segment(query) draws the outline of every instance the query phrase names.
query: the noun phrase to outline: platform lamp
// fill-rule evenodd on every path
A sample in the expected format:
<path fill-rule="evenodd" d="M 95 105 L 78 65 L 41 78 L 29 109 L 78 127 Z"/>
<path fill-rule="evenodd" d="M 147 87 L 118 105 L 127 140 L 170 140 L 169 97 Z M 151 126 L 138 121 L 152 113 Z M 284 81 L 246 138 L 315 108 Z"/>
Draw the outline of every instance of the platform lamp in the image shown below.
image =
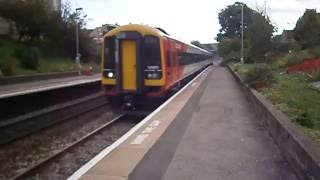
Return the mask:
<path fill-rule="evenodd" d="M 76 58 L 81 58 L 77 56 L 79 56 L 79 23 L 77 18 L 76 27 Z M 78 13 L 78 11 L 82 11 L 84 9 L 82 8 L 76 8 L 76 13 Z"/>

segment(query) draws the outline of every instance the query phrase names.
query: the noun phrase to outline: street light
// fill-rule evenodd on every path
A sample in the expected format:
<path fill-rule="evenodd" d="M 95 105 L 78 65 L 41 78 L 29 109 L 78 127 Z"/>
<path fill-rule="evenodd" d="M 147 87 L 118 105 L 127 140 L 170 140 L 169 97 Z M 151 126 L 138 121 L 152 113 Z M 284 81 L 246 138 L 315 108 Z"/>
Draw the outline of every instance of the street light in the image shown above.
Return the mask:
<path fill-rule="evenodd" d="M 77 18 L 76 27 L 76 58 L 80 58 L 79 55 L 79 23 Z M 78 13 L 78 11 L 82 11 L 84 9 L 82 8 L 76 8 L 76 13 Z"/>
<path fill-rule="evenodd" d="M 243 49 L 244 33 L 244 11 L 243 13 L 244 9 L 243 4 L 241 6 L 241 32 L 242 30 L 241 35 L 241 64 L 245 63 L 244 62 L 244 54 Z"/>

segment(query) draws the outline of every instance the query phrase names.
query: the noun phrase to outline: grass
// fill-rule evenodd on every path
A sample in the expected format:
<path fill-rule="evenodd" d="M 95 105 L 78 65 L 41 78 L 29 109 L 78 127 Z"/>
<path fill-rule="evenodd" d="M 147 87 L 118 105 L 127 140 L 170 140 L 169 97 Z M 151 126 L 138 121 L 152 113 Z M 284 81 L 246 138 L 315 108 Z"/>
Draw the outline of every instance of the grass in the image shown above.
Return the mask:
<path fill-rule="evenodd" d="M 284 73 L 284 69 L 278 68 L 274 68 L 273 73 L 275 78 L 275 82 L 270 87 L 266 87 L 262 89 L 262 94 L 277 107 L 277 108 L 288 116 L 290 120 L 302 128 L 315 142 L 320 143 L 320 92 L 314 89 L 310 85 L 310 76 L 304 73 L 300 73 L 290 74 Z M 230 67 L 239 73 L 240 77 L 244 78 L 247 72 L 255 66 L 255 64 L 234 65 L 234 64 Z"/>
<path fill-rule="evenodd" d="M 288 116 L 290 120 L 294 122 L 303 128 L 307 134 L 308 134 L 316 141 L 320 144 L 320 93 L 309 86 L 309 77 L 302 73 L 292 74 L 279 73 L 275 73 L 276 83 L 272 87 L 263 89 L 263 93 L 267 98 L 283 112 Z"/>
<path fill-rule="evenodd" d="M 41 56 L 42 53 L 40 51 L 40 57 L 38 67 L 34 70 L 29 69 L 25 68 L 21 65 L 21 61 L 16 55 L 16 49 L 21 48 L 26 48 L 25 45 L 16 42 L 11 40 L 0 39 L 0 69 L 2 72 L 2 76 L 6 76 L 29 75 L 41 73 L 60 72 L 72 71 L 75 69 L 74 62 L 72 59 L 65 57 L 49 57 Z M 101 66 L 92 61 L 87 62 L 89 63 L 83 63 L 83 69 L 88 69 L 91 65 L 95 72 L 99 72 Z M 0 76 L 1 78 L 1 73 Z"/>
<path fill-rule="evenodd" d="M 230 66 L 233 70 L 239 74 L 241 78 L 245 78 L 244 77 L 248 71 L 254 68 L 257 64 L 241 64 L 243 65 L 239 64 L 231 64 Z"/>
<path fill-rule="evenodd" d="M 74 67 L 74 63 L 71 59 L 67 58 L 48 58 L 44 59 L 41 59 L 39 63 L 38 72 L 38 73 L 55 72 L 61 72 L 72 71 Z"/>

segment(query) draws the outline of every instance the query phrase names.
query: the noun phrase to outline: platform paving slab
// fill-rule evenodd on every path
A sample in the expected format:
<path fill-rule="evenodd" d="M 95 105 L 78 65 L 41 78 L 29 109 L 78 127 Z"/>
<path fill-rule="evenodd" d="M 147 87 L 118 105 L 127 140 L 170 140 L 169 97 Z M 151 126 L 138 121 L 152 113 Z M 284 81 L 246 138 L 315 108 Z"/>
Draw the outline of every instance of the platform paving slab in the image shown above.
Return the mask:
<path fill-rule="evenodd" d="M 258 118 L 234 79 L 227 69 L 218 66 L 209 76 L 203 90 L 199 89 L 200 94 L 199 98 L 194 98 L 186 107 L 174 121 L 154 146 L 137 166 L 130 175 L 128 179 L 139 180 L 155 180 L 159 179 L 168 180 L 261 180 L 298 180 L 289 164 L 285 161 L 278 148 Z"/>
<path fill-rule="evenodd" d="M 41 80 L 32 82 L 28 82 L 13 84 L 1 85 L 0 88 L 0 98 L 3 98 L 22 94 L 26 94 L 31 93 L 35 91 L 39 91 L 49 89 L 53 89 L 58 88 L 64 86 L 70 86 L 74 84 L 78 84 L 85 83 L 93 81 L 97 81 L 100 80 L 101 75 L 99 74 L 94 74 L 96 75 L 88 76 L 80 76 L 70 77 L 60 78 L 45 80 Z"/>

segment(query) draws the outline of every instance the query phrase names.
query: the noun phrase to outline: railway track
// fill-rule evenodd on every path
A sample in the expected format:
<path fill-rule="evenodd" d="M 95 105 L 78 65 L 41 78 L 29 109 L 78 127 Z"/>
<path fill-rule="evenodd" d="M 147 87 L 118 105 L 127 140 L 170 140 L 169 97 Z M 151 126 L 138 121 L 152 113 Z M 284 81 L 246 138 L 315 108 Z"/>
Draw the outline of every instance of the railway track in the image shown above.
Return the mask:
<path fill-rule="evenodd" d="M 66 154 L 67 153 L 71 153 L 77 148 L 83 147 L 86 142 L 94 140 L 95 137 L 103 131 L 105 131 L 117 122 L 127 117 L 124 115 L 119 115 L 117 117 L 102 125 L 98 128 L 89 133 L 76 141 L 70 144 L 64 148 L 59 151 L 56 152 L 52 155 L 35 164 L 14 177 L 10 178 L 10 179 L 14 180 L 15 179 L 24 179 L 29 178 L 36 177 L 40 176 L 37 173 L 43 169 L 45 165 L 49 165 L 47 164 L 52 163 L 58 158 Z"/>
<path fill-rule="evenodd" d="M 143 118 L 139 116 L 118 115 L 110 110 L 102 93 L 100 92 L 95 94 L 60 105 L 51 107 L 19 118 L 15 118 L 16 121 L 7 121 L 9 122 L 0 121 L 0 152 L 0 162 L 8 162 L 0 166 L 0 180 L 5 179 L 64 179 L 68 177 L 102 150 L 114 142 L 128 131 Z M 182 82 L 183 85 L 197 73 Z M 105 117 L 104 113 L 112 113 Z M 93 124 L 87 123 L 91 120 Z"/>
<path fill-rule="evenodd" d="M 40 110 L 3 121 L 0 122 L 0 147 L 8 143 L 12 142 L 30 135 L 44 129 L 66 121 L 72 118 L 93 110 L 99 107 L 103 106 L 107 104 L 107 102 L 104 97 L 103 92 L 99 92 L 94 94 L 68 102 L 56 105 Z"/>
<path fill-rule="evenodd" d="M 65 142 L 65 145 L 57 145 L 63 147 L 50 150 L 53 151 L 46 155 L 41 155 L 41 151 L 39 153 L 42 159 L 34 160 L 37 153 L 33 152 L 29 159 L 37 163 L 31 163 L 23 168 L 17 169 L 6 175 L 7 172 L 0 172 L 0 179 L 64 179 L 71 175 L 75 171 L 92 158 L 102 150 L 111 144 L 132 128 L 137 123 L 142 119 L 142 117 L 138 117 L 122 115 L 117 115 L 101 124 L 101 122 L 89 131 L 81 134 L 83 135 L 72 141 Z M 11 167 L 7 167 L 9 171 L 14 169 Z M 106 119 L 104 115 L 101 115 L 102 119 Z M 93 121 L 99 121 L 98 118 Z M 68 138 L 67 136 L 63 135 L 63 137 Z M 38 145 L 42 146 L 46 147 L 46 145 Z M 24 162 L 19 163 L 26 163 L 26 159 Z M 60 170 L 56 170 L 57 167 Z M 71 137 L 70 139 L 75 139 Z M 101 113 L 102 111 L 97 112 Z"/>

